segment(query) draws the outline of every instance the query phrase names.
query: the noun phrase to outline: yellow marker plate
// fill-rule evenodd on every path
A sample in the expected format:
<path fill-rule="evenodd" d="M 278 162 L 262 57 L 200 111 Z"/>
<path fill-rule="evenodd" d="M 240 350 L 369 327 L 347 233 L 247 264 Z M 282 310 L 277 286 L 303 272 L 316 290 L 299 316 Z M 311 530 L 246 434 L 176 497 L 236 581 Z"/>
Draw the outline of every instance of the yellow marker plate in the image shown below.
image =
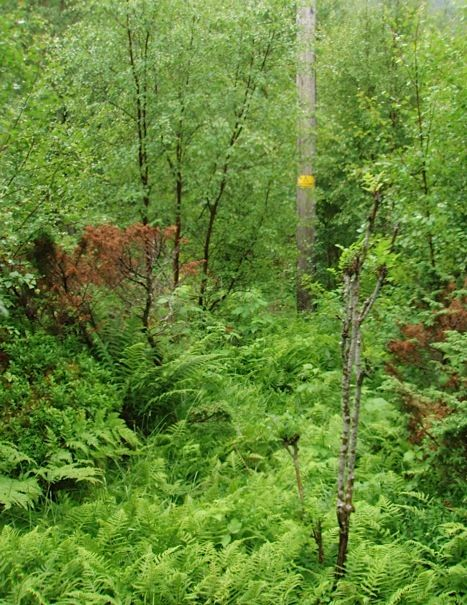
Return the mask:
<path fill-rule="evenodd" d="M 303 188 L 310 188 L 310 189 L 315 187 L 315 177 L 312 175 L 299 175 L 297 183 L 298 187 Z"/>

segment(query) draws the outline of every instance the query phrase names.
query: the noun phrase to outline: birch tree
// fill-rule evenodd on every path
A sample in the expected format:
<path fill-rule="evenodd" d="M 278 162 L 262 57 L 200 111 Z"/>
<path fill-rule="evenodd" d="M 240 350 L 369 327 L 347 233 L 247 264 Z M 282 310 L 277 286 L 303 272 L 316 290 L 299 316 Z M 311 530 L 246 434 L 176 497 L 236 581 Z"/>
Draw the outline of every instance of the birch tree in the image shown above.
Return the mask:
<path fill-rule="evenodd" d="M 353 499 L 357 453 L 357 448 L 363 385 L 367 372 L 363 357 L 362 328 L 376 301 L 386 280 L 388 272 L 387 258 L 377 259 L 376 279 L 372 289 L 366 298 L 362 298 L 362 283 L 363 271 L 370 254 L 376 221 L 381 208 L 382 201 L 381 184 L 375 180 L 372 184 L 373 202 L 362 241 L 349 249 L 343 259 L 343 281 L 344 315 L 342 323 L 341 345 L 342 365 L 342 401 L 341 405 L 342 421 L 341 444 L 339 457 L 337 491 L 337 518 L 339 526 L 339 542 L 335 573 L 336 583 L 345 573 L 351 515 L 354 510 Z M 387 252 L 392 252 L 398 230 L 395 226 Z"/>

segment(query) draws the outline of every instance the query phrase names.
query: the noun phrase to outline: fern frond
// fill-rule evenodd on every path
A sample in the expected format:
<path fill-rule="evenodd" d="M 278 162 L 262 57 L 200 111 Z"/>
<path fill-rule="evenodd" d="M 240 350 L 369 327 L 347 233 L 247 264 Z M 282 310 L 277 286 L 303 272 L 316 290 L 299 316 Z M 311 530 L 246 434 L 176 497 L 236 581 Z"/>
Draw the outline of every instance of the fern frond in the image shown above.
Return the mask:
<path fill-rule="evenodd" d="M 25 509 L 33 506 L 42 493 L 42 491 L 38 484 L 36 479 L 30 477 L 22 479 L 13 479 L 3 475 L 0 475 L 0 503 L 5 509 L 9 509 L 13 506 L 18 506 Z"/>
<path fill-rule="evenodd" d="M 37 471 L 37 474 L 50 484 L 69 479 L 71 480 L 88 482 L 94 484 L 101 482 L 102 470 L 95 467 L 87 466 L 81 466 L 77 463 L 71 463 L 59 466 L 49 466 L 41 468 Z"/>

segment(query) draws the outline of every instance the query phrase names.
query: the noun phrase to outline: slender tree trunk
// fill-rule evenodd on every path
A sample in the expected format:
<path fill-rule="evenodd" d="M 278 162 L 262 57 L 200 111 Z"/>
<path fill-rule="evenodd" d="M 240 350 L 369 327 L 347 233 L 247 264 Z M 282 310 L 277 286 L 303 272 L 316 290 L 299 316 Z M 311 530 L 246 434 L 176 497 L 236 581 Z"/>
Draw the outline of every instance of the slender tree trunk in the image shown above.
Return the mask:
<path fill-rule="evenodd" d="M 425 199 L 424 210 L 425 217 L 428 223 L 431 223 L 431 216 L 429 196 L 430 192 L 427 165 L 427 158 L 430 142 L 429 133 L 425 133 L 426 127 L 423 115 L 421 91 L 422 87 L 418 57 L 419 27 L 419 23 L 417 23 L 416 35 L 414 46 L 414 75 L 415 95 L 417 118 L 418 140 L 421 159 L 421 166 L 420 168 L 422 192 Z M 436 257 L 433 233 L 430 226 L 427 235 L 427 242 L 431 267 L 436 270 Z"/>
<path fill-rule="evenodd" d="M 313 526 L 312 531 L 313 537 L 317 546 L 318 550 L 318 562 L 323 565 L 325 557 L 324 545 L 321 519 L 317 519 Z"/>
<path fill-rule="evenodd" d="M 341 344 L 343 369 L 342 374 L 342 428 L 338 472 L 337 503 L 337 516 L 339 528 L 339 544 L 336 565 L 336 580 L 344 575 L 348 544 L 350 517 L 352 506 L 352 500 L 348 501 L 348 488 L 347 483 L 349 450 L 352 437 L 352 418 L 351 414 L 352 394 L 352 377 L 355 360 L 359 353 L 356 346 L 360 341 L 359 328 L 357 320 L 357 309 L 359 290 L 359 268 L 356 260 L 354 267 L 354 275 L 347 271 L 344 276 L 344 298 L 346 310 L 343 324 Z"/>
<path fill-rule="evenodd" d="M 143 76 L 139 73 L 136 61 L 134 34 L 131 27 L 129 9 L 126 18 L 126 29 L 128 44 L 128 51 L 131 70 L 135 88 L 136 121 L 138 144 L 138 152 L 137 159 L 139 172 L 139 176 L 142 192 L 142 202 L 141 215 L 143 224 L 148 224 L 149 218 L 150 194 L 150 184 L 149 167 L 147 150 L 148 128 L 147 103 L 147 63 L 149 42 L 150 34 L 146 32 L 145 38 L 142 50 L 143 58 Z"/>
<path fill-rule="evenodd" d="M 299 458 L 299 446 L 298 448 L 299 435 L 294 435 L 288 439 L 284 439 L 284 445 L 291 457 L 293 464 L 295 473 L 297 489 L 301 508 L 302 510 L 302 517 L 305 512 L 305 499 L 303 483 L 301 473 Z"/>
<path fill-rule="evenodd" d="M 175 234 L 174 241 L 173 264 L 173 283 L 174 287 L 177 287 L 180 279 L 180 255 L 182 231 L 182 208 L 183 186 L 183 178 L 181 170 L 182 158 L 182 153 L 181 149 L 182 143 L 181 138 L 181 134 L 179 133 L 180 138 L 177 147 L 177 163 L 176 188 L 175 215 Z"/>
<path fill-rule="evenodd" d="M 209 218 L 203 249 L 203 262 L 199 296 L 198 302 L 201 307 L 205 307 L 205 298 L 208 281 L 209 271 L 210 253 L 211 241 L 212 237 L 219 204 L 220 203 L 216 201 L 213 206 L 209 206 Z"/>
<path fill-rule="evenodd" d="M 177 140 L 175 153 L 176 163 L 175 178 L 176 182 L 175 189 L 175 230 L 173 260 L 173 280 L 174 288 L 178 286 L 180 278 L 180 258 L 182 235 L 182 211 L 184 187 L 183 170 L 183 164 L 185 152 L 185 117 L 186 107 L 185 96 L 190 84 L 192 56 L 194 36 L 194 27 L 196 20 L 194 17 L 192 24 L 189 46 L 190 58 L 187 68 L 187 72 L 183 86 L 179 92 L 180 106 L 180 116 L 178 126 Z M 168 156 L 169 164 L 173 171 L 173 164 Z"/>
<path fill-rule="evenodd" d="M 209 274 L 211 245 L 214 229 L 220 206 L 226 190 L 234 149 L 243 131 L 248 115 L 252 99 L 257 87 L 257 77 L 265 72 L 271 52 L 275 35 L 273 31 L 262 56 L 252 54 L 250 61 L 250 72 L 247 79 L 244 91 L 243 99 L 235 114 L 235 120 L 227 149 L 221 171 L 221 176 L 217 192 L 215 198 L 207 201 L 207 206 L 209 213 L 209 219 L 207 229 L 205 234 L 203 250 L 204 254 L 198 302 L 201 307 L 206 307 L 206 294 L 208 283 Z M 258 59 L 260 59 L 256 75 L 254 72 L 255 67 Z M 219 168 L 216 164 L 214 172 Z"/>
<path fill-rule="evenodd" d="M 299 116 L 297 145 L 298 149 L 298 174 L 296 200 L 297 217 L 296 240 L 298 253 L 297 268 L 297 306 L 299 310 L 309 310 L 312 306 L 312 298 L 306 286 L 305 280 L 312 277 L 314 270 L 312 257 L 315 239 L 315 221 L 316 217 L 315 196 L 315 181 L 313 166 L 315 157 L 316 97 L 316 79 L 314 67 L 315 58 L 314 49 L 316 22 L 316 0 L 308 0 L 303 4 L 299 5 L 297 12 L 299 59 L 297 74 L 297 90 L 299 106 Z"/>
<path fill-rule="evenodd" d="M 369 250 L 377 216 L 381 202 L 381 194 L 377 189 L 374 193 L 373 203 L 363 243 L 361 247 L 350 261 L 344 272 L 344 286 L 343 290 L 345 309 L 342 327 L 341 345 L 342 363 L 342 421 L 341 444 L 339 456 L 337 487 L 337 505 L 336 510 L 339 529 L 339 541 L 335 572 L 335 584 L 345 575 L 351 515 L 354 510 L 353 501 L 358 436 L 363 382 L 366 374 L 362 362 L 362 326 L 378 297 L 387 275 L 387 268 L 384 263 L 379 267 L 373 291 L 361 304 L 360 299 L 360 288 L 362 273 Z M 391 249 L 394 245 L 397 235 L 397 226 L 393 234 Z"/>
<path fill-rule="evenodd" d="M 306 521 L 306 513 L 305 494 L 301 472 L 299 456 L 299 447 L 298 445 L 300 437 L 297 433 L 288 438 L 283 438 L 283 445 L 291 457 L 294 467 L 297 490 L 300 503 L 301 513 L 302 520 Z M 316 544 L 318 552 L 318 563 L 324 563 L 324 545 L 322 531 L 322 524 L 320 519 L 314 520 L 312 518 L 312 530 L 311 534 Z"/>
<path fill-rule="evenodd" d="M 184 145 L 184 140 L 183 127 L 184 129 L 183 116 L 185 110 L 183 100 L 177 135 L 177 140 L 175 152 L 175 160 L 172 160 L 167 152 L 167 160 L 175 180 L 175 193 L 174 222 L 175 226 L 174 243 L 172 265 L 173 285 L 174 289 L 178 286 L 180 278 L 180 257 L 182 237 L 182 213 L 184 186 L 183 171 Z"/>

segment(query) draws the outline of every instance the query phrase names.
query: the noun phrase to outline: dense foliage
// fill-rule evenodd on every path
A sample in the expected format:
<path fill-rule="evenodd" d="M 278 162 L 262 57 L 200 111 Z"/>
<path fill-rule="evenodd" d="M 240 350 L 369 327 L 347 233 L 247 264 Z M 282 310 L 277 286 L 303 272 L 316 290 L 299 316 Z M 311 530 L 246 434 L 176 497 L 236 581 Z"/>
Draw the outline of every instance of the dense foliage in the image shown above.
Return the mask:
<path fill-rule="evenodd" d="M 316 173 L 317 217 L 313 275 L 306 282 L 315 308 L 296 314 L 295 183 L 297 120 L 295 81 L 297 48 L 294 4 L 283 0 L 206 0 L 202 2 L 123 0 L 3 1 L 0 11 L 0 601 L 4 605 L 66 604 L 305 604 L 461 605 L 467 595 L 466 460 L 466 327 L 463 111 L 465 107 L 463 12 L 456 2 L 325 0 L 319 3 L 315 47 L 318 87 Z M 358 440 L 349 509 L 350 536 L 344 569 L 335 567 L 340 536 L 335 503 L 342 455 L 342 403 L 347 391 L 356 393 Z M 346 352 L 359 349 L 356 373 L 347 372 Z"/>

